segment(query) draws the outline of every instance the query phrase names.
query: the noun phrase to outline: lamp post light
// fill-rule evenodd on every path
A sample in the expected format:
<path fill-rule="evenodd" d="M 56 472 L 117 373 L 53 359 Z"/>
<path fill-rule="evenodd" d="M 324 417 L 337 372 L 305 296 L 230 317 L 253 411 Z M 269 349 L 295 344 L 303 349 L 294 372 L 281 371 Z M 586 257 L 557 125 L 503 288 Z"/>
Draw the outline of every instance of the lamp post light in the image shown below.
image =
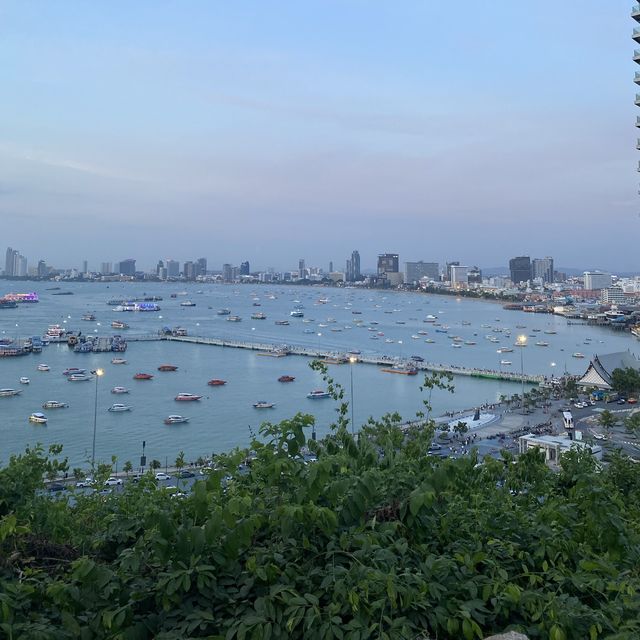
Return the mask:
<path fill-rule="evenodd" d="M 517 344 L 520 348 L 521 370 L 521 411 L 524 415 L 524 377 L 523 354 L 523 350 L 527 343 L 527 335 L 520 335 L 517 339 Z"/>
<path fill-rule="evenodd" d="M 353 379 L 353 365 L 359 360 L 354 356 L 349 356 L 350 370 L 350 378 L 351 414 L 351 427 L 352 435 L 354 435 L 355 428 L 354 419 L 354 402 Z"/>
<path fill-rule="evenodd" d="M 97 369 L 94 371 L 95 377 L 95 387 L 94 410 L 93 435 L 92 450 L 92 460 L 91 464 L 92 472 L 92 476 L 95 480 L 95 457 L 96 439 L 97 417 L 98 395 L 98 380 L 105 372 L 101 369 Z"/>

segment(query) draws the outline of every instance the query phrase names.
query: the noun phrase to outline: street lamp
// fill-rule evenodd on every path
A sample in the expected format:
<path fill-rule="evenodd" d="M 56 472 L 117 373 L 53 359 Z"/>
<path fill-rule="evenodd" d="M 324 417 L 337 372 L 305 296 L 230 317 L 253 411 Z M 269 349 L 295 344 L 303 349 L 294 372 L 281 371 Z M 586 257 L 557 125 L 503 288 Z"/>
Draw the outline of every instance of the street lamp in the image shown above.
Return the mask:
<path fill-rule="evenodd" d="M 355 428 L 354 421 L 354 403 L 353 380 L 353 365 L 359 360 L 354 356 L 349 356 L 350 370 L 350 385 L 351 407 L 351 424 L 352 436 L 354 433 Z"/>
<path fill-rule="evenodd" d="M 524 415 L 524 378 L 523 355 L 523 350 L 527 343 L 527 335 L 520 335 L 517 339 L 517 344 L 520 348 L 521 370 L 521 410 Z"/>
<path fill-rule="evenodd" d="M 95 389 L 94 412 L 93 434 L 92 451 L 92 461 L 91 465 L 92 469 L 92 476 L 95 480 L 95 455 L 96 439 L 97 417 L 98 395 L 98 380 L 105 372 L 101 369 L 97 369 L 94 371 L 95 377 Z"/>

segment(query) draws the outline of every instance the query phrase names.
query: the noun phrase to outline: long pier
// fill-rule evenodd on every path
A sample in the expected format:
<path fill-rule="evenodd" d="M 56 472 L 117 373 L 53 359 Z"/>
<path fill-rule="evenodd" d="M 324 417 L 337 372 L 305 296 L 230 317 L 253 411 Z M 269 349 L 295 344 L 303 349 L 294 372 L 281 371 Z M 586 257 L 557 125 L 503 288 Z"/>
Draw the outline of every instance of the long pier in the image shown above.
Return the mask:
<path fill-rule="evenodd" d="M 339 364 L 343 353 L 330 352 L 306 347 L 280 344 L 258 343 L 199 336 L 141 335 L 139 336 L 127 336 L 127 342 L 161 340 L 242 349 L 254 351 L 261 355 L 275 357 L 284 357 L 288 355 L 297 355 L 315 359 L 324 360 L 331 364 Z M 418 370 L 446 373 L 456 376 L 463 376 L 505 381 L 520 383 L 524 380 L 527 384 L 541 384 L 544 380 L 544 376 L 527 374 L 522 375 L 511 372 L 414 361 L 410 360 L 411 366 Z M 407 360 L 401 358 L 383 355 L 370 355 L 356 354 L 356 359 L 360 363 L 389 367 Z"/>

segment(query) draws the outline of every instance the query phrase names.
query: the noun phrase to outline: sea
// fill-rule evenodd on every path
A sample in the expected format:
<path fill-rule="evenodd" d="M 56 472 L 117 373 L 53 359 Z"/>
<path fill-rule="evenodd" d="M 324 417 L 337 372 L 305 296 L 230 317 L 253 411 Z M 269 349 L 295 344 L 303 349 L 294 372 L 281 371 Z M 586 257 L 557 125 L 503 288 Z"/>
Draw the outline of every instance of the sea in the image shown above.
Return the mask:
<path fill-rule="evenodd" d="M 15 339 L 43 335 L 51 324 L 97 336 L 146 336 L 181 326 L 190 335 L 277 345 L 295 345 L 339 353 L 383 354 L 405 361 L 416 355 L 428 362 L 516 372 L 553 376 L 584 373 L 593 354 L 637 349 L 634 336 L 604 327 L 569 324 L 564 317 L 506 310 L 498 303 L 422 293 L 302 286 L 116 282 L 118 283 L 1 283 L 0 293 L 36 291 L 41 302 L 0 310 L 0 336 Z M 90 459 L 95 415 L 97 460 L 108 461 L 115 455 L 119 465 L 129 460 L 137 468 L 144 444 L 146 457 L 170 464 L 182 450 L 188 461 L 247 445 L 265 420 L 274 423 L 301 412 L 315 415 L 317 437 L 325 435 L 336 418 L 336 403 L 330 399 L 307 399 L 308 392 L 327 387 L 320 374 L 309 367 L 310 359 L 302 356 L 266 357 L 245 349 L 162 341 L 130 341 L 125 354 L 97 353 L 77 354 L 65 344 L 49 344 L 40 354 L 0 359 L 0 388 L 20 388 L 23 392 L 17 397 L 0 397 L 0 465 L 32 444 L 61 443 L 72 467 L 85 467 Z M 358 363 L 329 366 L 329 375 L 344 388 L 345 400 L 352 402 L 355 427 L 394 411 L 409 421 L 424 409 L 423 375 L 411 376 L 383 373 L 378 366 Z M 520 392 L 520 383 L 454 376 L 455 393 L 434 389 L 431 399 L 433 416 L 494 403 L 502 396 Z M 159 297 L 157 312 L 117 312 L 109 300 Z M 62 372 L 69 367 L 105 370 L 97 382 L 69 382 Z M 497 349 L 511 348 L 519 335 L 527 336 L 527 347 L 500 354 Z M 29 414 L 41 410 L 49 419 L 45 426 L 29 423 Z M 172 413 L 190 417 L 189 423 L 166 425 L 163 420 Z M 197 402 L 175 402 L 180 391 L 204 396 Z M 44 410 L 41 405 L 49 399 L 68 403 L 69 408 Z M 130 405 L 133 410 L 115 414 L 107 410 L 116 401 Z M 224 308 L 243 319 L 239 322 L 227 322 L 228 315 L 217 314 Z M 131 327 L 126 330 L 111 329 L 112 320 L 122 320 Z M 153 373 L 151 381 L 132 380 L 136 372 Z M 228 381 L 226 385 L 214 388 L 206 384 L 212 377 Z M 129 388 L 130 394 L 114 395 L 110 390 L 117 385 Z M 272 409 L 254 409 L 257 400 L 276 404 Z M 160 364 L 177 365 L 176 372 L 158 372 Z M 124 356 L 128 364 L 112 365 L 113 356 Z M 277 382 L 282 374 L 296 377 L 293 383 Z M 47 373 L 36 370 L 39 363 L 50 365 Z M 290 317 L 293 310 L 303 311 L 303 318 Z M 93 321 L 81 320 L 84 314 L 96 315 Z M 266 319 L 252 319 L 250 315 L 261 312 Z M 20 377 L 29 377 L 29 384 L 20 384 Z M 289 325 L 275 324 L 288 319 Z"/>

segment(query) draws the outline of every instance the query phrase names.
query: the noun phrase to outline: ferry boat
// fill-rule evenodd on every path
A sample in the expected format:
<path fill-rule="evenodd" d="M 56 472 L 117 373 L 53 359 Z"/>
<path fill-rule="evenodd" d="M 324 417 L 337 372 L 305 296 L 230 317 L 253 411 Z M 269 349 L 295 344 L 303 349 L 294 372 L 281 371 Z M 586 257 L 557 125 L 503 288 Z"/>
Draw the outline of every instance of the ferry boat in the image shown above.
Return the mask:
<path fill-rule="evenodd" d="M 116 386 L 111 389 L 111 393 L 114 394 L 128 394 L 129 392 L 130 391 L 126 388 L 121 386 Z"/>
<path fill-rule="evenodd" d="M 0 389 L 0 397 L 7 397 L 16 396 L 23 392 L 21 391 L 23 390 L 17 390 L 9 388 L 2 388 L 4 389 Z"/>
<path fill-rule="evenodd" d="M 175 398 L 176 401 L 197 401 L 201 399 L 202 397 L 201 395 L 197 395 L 189 393 L 183 393 L 179 393 L 178 394 Z"/>
<path fill-rule="evenodd" d="M 117 329 L 129 329 L 129 325 L 126 323 L 122 321 L 115 320 L 111 322 L 111 327 Z"/>
<path fill-rule="evenodd" d="M 319 399 L 330 398 L 330 394 L 328 391 L 322 390 L 314 390 L 307 394 L 307 398 L 312 399 Z"/>
<path fill-rule="evenodd" d="M 264 401 L 258 401 L 253 404 L 253 408 L 260 409 L 266 409 L 273 408 L 275 407 L 275 403 L 268 402 Z"/>
<path fill-rule="evenodd" d="M 34 412 L 36 413 L 32 413 L 29 417 L 29 422 L 39 424 L 46 424 L 47 422 L 47 418 L 44 414 L 39 412 Z"/>
<path fill-rule="evenodd" d="M 107 409 L 110 412 L 121 412 L 130 411 L 132 407 L 131 406 L 118 403 L 116 403 Z"/>
<path fill-rule="evenodd" d="M 173 372 L 178 370 L 178 366 L 169 364 L 163 364 L 159 366 L 158 367 L 158 371 L 163 372 Z"/>
<path fill-rule="evenodd" d="M 86 313 L 81 316 L 81 320 L 86 321 L 94 321 L 96 320 L 96 316 L 92 313 Z"/>
<path fill-rule="evenodd" d="M 264 320 L 268 317 L 263 313 L 262 312 L 258 312 L 256 313 L 251 314 L 251 319 Z"/>
<path fill-rule="evenodd" d="M 123 358 L 117 357 L 116 357 L 111 360 L 111 361 L 112 364 L 117 365 L 125 365 L 127 364 L 127 360 Z"/>
<path fill-rule="evenodd" d="M 418 371 L 416 368 L 409 366 L 401 364 L 397 364 L 390 368 L 384 368 L 380 371 L 384 372 L 397 374 L 408 375 L 410 376 L 417 375 Z"/>
<path fill-rule="evenodd" d="M 28 377 L 24 376 L 22 378 L 21 376 L 19 380 L 20 384 L 22 384 L 26 385 L 30 384 L 30 380 Z"/>
<path fill-rule="evenodd" d="M 278 381 L 284 383 L 292 382 L 296 379 L 295 378 L 294 376 L 287 375 L 283 375 L 278 378 Z"/>
<path fill-rule="evenodd" d="M 37 366 L 37 370 L 42 372 L 46 372 L 50 371 L 50 366 L 46 364 L 42 363 Z"/>
<path fill-rule="evenodd" d="M 153 379 L 154 375 L 147 373 L 136 373 L 133 377 L 134 380 L 149 380 Z"/>
<path fill-rule="evenodd" d="M 218 379 L 210 379 L 207 384 L 210 386 L 223 386 L 227 384 L 226 380 Z"/>
<path fill-rule="evenodd" d="M 44 409 L 67 408 L 70 406 L 66 403 L 57 401 L 58 400 L 50 400 L 45 402 L 42 406 Z"/>
<path fill-rule="evenodd" d="M 173 424 L 177 424 L 184 423 L 188 422 L 190 418 L 179 415 L 169 415 L 164 421 L 164 423 L 168 425 Z"/>
<path fill-rule="evenodd" d="M 217 311 L 217 315 L 221 315 L 222 316 L 231 314 L 231 310 L 227 308 L 224 308 Z"/>

